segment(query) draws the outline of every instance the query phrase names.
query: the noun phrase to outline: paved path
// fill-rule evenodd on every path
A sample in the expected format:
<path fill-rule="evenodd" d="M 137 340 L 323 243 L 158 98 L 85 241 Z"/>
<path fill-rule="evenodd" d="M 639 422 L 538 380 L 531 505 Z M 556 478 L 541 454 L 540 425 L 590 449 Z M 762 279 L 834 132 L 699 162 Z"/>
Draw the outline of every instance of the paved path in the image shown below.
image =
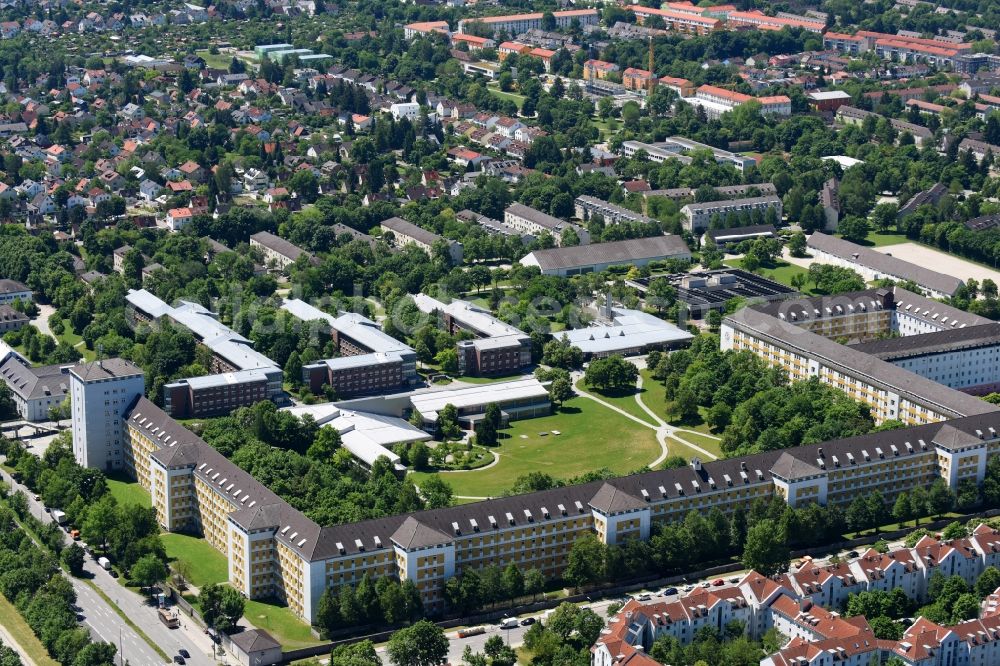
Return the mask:
<path fill-rule="evenodd" d="M 37 666 L 37 662 L 30 658 L 27 653 L 7 629 L 4 625 L 0 625 L 0 638 L 4 645 L 14 650 L 19 656 L 24 666 Z"/>
<path fill-rule="evenodd" d="M 58 341 L 58 339 L 52 332 L 49 326 L 49 319 L 55 314 L 56 310 L 52 305 L 47 304 L 35 303 L 39 310 L 39 314 L 31 323 L 43 334 L 52 337 Z"/>

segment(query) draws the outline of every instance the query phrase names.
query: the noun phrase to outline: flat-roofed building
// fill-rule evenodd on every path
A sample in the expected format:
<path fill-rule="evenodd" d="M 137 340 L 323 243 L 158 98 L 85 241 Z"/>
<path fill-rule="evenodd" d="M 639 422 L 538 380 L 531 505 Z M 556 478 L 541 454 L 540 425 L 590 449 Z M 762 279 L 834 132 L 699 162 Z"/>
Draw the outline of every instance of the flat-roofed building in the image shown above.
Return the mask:
<path fill-rule="evenodd" d="M 533 251 L 520 260 L 521 265 L 538 267 L 543 274 L 550 275 L 568 276 L 592 272 L 601 272 L 613 266 L 645 266 L 651 262 L 670 259 L 690 260 L 691 256 L 690 250 L 681 238 L 675 235 L 656 236 L 580 246 L 575 246 Z"/>
<path fill-rule="evenodd" d="M 638 24 L 642 25 L 651 17 L 656 16 L 663 20 L 665 29 L 671 32 L 676 32 L 684 34 L 705 35 L 720 29 L 724 24 L 719 18 L 671 9 L 664 9 L 635 5 L 631 5 L 626 8 L 634 13 Z"/>
<path fill-rule="evenodd" d="M 72 443 L 75 460 L 82 466 L 108 471 L 123 469 L 126 443 L 124 423 L 127 411 L 145 392 L 144 374 L 141 368 L 130 361 L 119 358 L 110 358 L 71 366 L 68 370 L 71 401 Z"/>
<path fill-rule="evenodd" d="M 374 353 L 345 356 L 323 360 L 302 366 L 302 380 L 313 393 L 320 393 L 328 384 L 339 399 L 380 392 L 400 390 L 406 384 L 403 374 L 404 358 L 397 352 L 376 352 Z"/>
<path fill-rule="evenodd" d="M 561 245 L 563 232 L 570 230 L 574 232 L 579 240 L 580 245 L 587 245 L 590 241 L 590 236 L 586 229 L 533 208 L 519 203 L 513 203 L 505 209 L 504 222 L 507 226 L 527 234 L 537 237 L 544 233 L 549 233 L 557 246 Z"/>
<path fill-rule="evenodd" d="M 702 237 L 702 245 L 710 242 L 721 249 L 726 249 L 733 245 L 740 243 L 746 240 L 767 239 L 774 238 L 778 235 L 775 226 L 768 224 L 741 227 L 706 230 Z"/>
<path fill-rule="evenodd" d="M 775 221 L 780 221 L 782 216 L 782 203 L 780 198 L 775 195 L 698 203 L 690 203 L 681 208 L 681 214 L 685 217 L 684 228 L 691 233 L 697 233 L 707 229 L 712 225 L 712 221 L 717 215 L 723 227 L 731 214 L 736 215 L 739 220 L 748 221 L 757 213 L 764 219 L 768 211 L 774 211 Z"/>
<path fill-rule="evenodd" d="M 522 331 L 496 318 L 487 310 L 467 301 L 455 299 L 446 304 L 425 294 L 418 294 L 413 297 L 417 307 L 423 312 L 439 318 L 439 325 L 452 335 L 464 332 L 474 335 L 473 339 L 459 340 L 456 345 L 460 374 L 473 376 L 511 374 L 531 364 L 531 338 Z"/>
<path fill-rule="evenodd" d="M 748 303 L 757 303 L 783 300 L 797 296 L 799 292 L 782 284 L 759 275 L 738 269 L 722 269 L 716 270 L 674 274 L 666 277 L 675 289 L 677 300 L 683 303 L 692 319 L 701 319 L 710 311 L 726 312 L 727 305 L 737 298 Z M 626 281 L 645 294 L 651 280 L 660 278 L 640 278 Z"/>
<path fill-rule="evenodd" d="M 664 351 L 688 346 L 694 337 L 691 333 L 653 315 L 640 311 L 621 308 L 612 308 L 612 317 L 610 321 L 596 322 L 589 326 L 578 329 L 569 329 L 556 335 L 561 339 L 565 339 L 574 347 L 580 350 L 586 360 L 616 355 L 629 356 L 645 354 L 654 350 Z"/>
<path fill-rule="evenodd" d="M 488 406 L 493 403 L 499 406 L 504 422 L 547 415 L 552 411 L 547 388 L 534 377 L 530 377 L 488 384 L 414 393 L 410 397 L 413 409 L 420 417 L 426 429 L 436 429 L 439 412 L 448 404 L 457 408 L 459 424 L 472 429 L 483 417 Z"/>
<path fill-rule="evenodd" d="M 732 164 L 739 172 L 744 172 L 751 166 L 756 165 L 756 161 L 752 158 L 697 142 L 686 138 L 674 136 L 660 142 L 652 144 L 631 140 L 622 143 L 622 152 L 627 157 L 633 157 L 642 150 L 646 155 L 647 159 L 658 163 L 670 159 L 676 159 L 683 164 L 691 164 L 691 158 L 687 153 L 695 151 L 709 151 L 718 164 Z"/>
<path fill-rule="evenodd" d="M 182 379 L 167 384 L 163 386 L 164 410 L 174 418 L 182 419 L 215 416 L 229 414 L 237 408 L 254 404 L 269 399 L 269 385 L 273 382 L 283 379 L 281 370 L 276 367 L 271 369 L 250 369 Z"/>

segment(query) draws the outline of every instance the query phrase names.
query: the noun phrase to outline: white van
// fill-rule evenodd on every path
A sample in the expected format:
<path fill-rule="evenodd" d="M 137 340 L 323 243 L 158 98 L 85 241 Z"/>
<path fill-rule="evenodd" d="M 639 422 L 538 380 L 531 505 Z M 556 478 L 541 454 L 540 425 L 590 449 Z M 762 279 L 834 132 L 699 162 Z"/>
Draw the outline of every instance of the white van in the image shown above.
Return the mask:
<path fill-rule="evenodd" d="M 517 628 L 519 624 L 517 618 L 503 618 L 500 623 L 500 628 L 505 630 Z"/>

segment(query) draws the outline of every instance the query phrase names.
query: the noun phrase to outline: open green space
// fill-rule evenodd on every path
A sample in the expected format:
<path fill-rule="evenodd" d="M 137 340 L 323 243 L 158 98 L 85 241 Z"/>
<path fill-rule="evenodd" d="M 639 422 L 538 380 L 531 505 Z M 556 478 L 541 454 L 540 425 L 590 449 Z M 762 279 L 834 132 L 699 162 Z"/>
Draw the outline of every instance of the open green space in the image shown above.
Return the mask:
<path fill-rule="evenodd" d="M 702 448 L 712 453 L 719 458 L 725 457 L 720 446 L 720 440 L 704 435 L 687 432 L 682 432 L 677 434 L 689 442 Z"/>
<path fill-rule="evenodd" d="M 692 448 L 682 441 L 674 437 L 666 437 L 666 441 L 668 449 L 668 456 L 673 456 L 678 455 L 688 460 L 696 457 L 705 462 L 705 456 L 700 452 Z M 682 435 L 687 435 L 687 433 L 682 433 Z"/>
<path fill-rule="evenodd" d="M 110 474 L 107 478 L 107 484 L 110 492 L 117 501 L 119 505 L 138 505 L 146 507 L 151 506 L 151 499 L 149 493 L 137 482 L 122 474 Z"/>
<path fill-rule="evenodd" d="M 189 570 L 189 582 L 199 588 L 213 583 L 218 584 L 228 582 L 228 565 L 226 557 L 202 538 L 178 533 L 164 533 L 160 535 L 170 562 L 187 561 Z"/>
<path fill-rule="evenodd" d="M 515 103 L 519 111 L 520 111 L 526 98 L 522 95 L 514 93 L 505 92 L 493 87 L 489 87 L 488 89 L 491 94 L 501 99 L 509 99 Z"/>
<path fill-rule="evenodd" d="M 287 650 L 302 648 L 317 645 L 323 641 L 318 640 L 311 634 L 309 625 L 298 618 L 285 606 L 275 602 L 268 602 L 260 600 L 247 600 L 245 604 L 244 616 L 246 620 L 255 626 L 268 632 Z"/>
<path fill-rule="evenodd" d="M 646 388 L 623 391 L 601 390 L 590 387 L 589 388 L 582 379 L 577 382 L 576 387 L 632 415 L 655 428 L 652 418 L 639 406 L 636 400 L 637 393 L 645 394 Z"/>
<path fill-rule="evenodd" d="M 458 381 L 463 383 L 480 385 L 517 380 L 525 377 L 524 373 L 513 373 L 515 374 L 500 376 L 481 376 L 477 377 L 469 376 L 459 376 L 455 378 Z"/>
<path fill-rule="evenodd" d="M 649 368 L 639 371 L 643 381 L 643 390 L 642 399 L 644 404 L 662 418 L 665 417 L 666 398 L 665 396 L 666 392 L 663 384 L 652 377 L 652 372 Z"/>
<path fill-rule="evenodd" d="M 14 606 L 0 593 L 0 622 L 11 635 L 15 637 L 22 649 L 26 652 L 26 656 L 37 666 L 58 666 L 58 662 L 51 658 L 45 648 L 33 632 L 27 623 Z"/>
<path fill-rule="evenodd" d="M 652 462 L 660 451 L 653 431 L 591 400 L 579 396 L 567 401 L 558 413 L 544 417 L 517 421 L 501 432 L 500 444 L 493 449 L 501 457 L 497 464 L 486 469 L 464 472 L 442 472 L 440 477 L 451 485 L 456 495 L 473 497 L 496 496 L 513 486 L 516 478 L 534 471 L 542 472 L 560 479 L 567 479 L 605 467 L 617 474 L 626 474 Z M 411 477 L 418 486 L 427 474 L 411 473 Z M 552 434 L 553 430 L 560 431 L 559 435 Z"/>
<path fill-rule="evenodd" d="M 885 233 L 875 230 L 869 232 L 863 245 L 875 247 L 880 247 L 910 242 L 910 240 L 904 234 L 894 233 Z"/>
<path fill-rule="evenodd" d="M 203 49 L 201 50 L 197 50 L 195 53 L 206 61 L 206 65 L 210 68 L 228 70 L 233 57 L 221 54 L 213 54 L 207 49 Z"/>

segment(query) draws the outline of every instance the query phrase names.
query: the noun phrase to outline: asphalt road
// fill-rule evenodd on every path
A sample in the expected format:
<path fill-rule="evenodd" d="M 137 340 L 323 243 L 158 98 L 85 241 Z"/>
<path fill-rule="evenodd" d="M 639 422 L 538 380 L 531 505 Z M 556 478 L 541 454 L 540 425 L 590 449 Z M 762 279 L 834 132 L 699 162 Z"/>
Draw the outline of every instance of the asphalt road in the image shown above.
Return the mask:
<path fill-rule="evenodd" d="M 183 629 L 169 629 L 159 620 L 155 606 L 148 602 L 148 598 L 141 596 L 122 586 L 89 555 L 85 561 L 84 570 L 91 580 L 134 623 L 158 646 L 171 657 L 178 654 L 179 649 L 184 648 L 192 655 L 185 662 L 197 666 L 208 666 L 217 663 L 211 656 L 211 641 L 195 626 L 182 618 L 187 627 Z M 76 590 L 81 624 L 87 627 L 95 638 L 119 646 L 119 663 L 134 666 L 150 666 L 163 663 L 163 659 L 149 645 L 144 639 L 122 620 L 120 615 L 98 594 L 82 580 L 67 575 Z M 14 489 L 26 493 L 31 513 L 46 523 L 53 522 L 42 503 L 33 499 L 33 494 L 24 486 L 16 483 L 5 473 L 0 470 L 0 477 Z M 66 535 L 67 544 L 71 539 Z"/>

